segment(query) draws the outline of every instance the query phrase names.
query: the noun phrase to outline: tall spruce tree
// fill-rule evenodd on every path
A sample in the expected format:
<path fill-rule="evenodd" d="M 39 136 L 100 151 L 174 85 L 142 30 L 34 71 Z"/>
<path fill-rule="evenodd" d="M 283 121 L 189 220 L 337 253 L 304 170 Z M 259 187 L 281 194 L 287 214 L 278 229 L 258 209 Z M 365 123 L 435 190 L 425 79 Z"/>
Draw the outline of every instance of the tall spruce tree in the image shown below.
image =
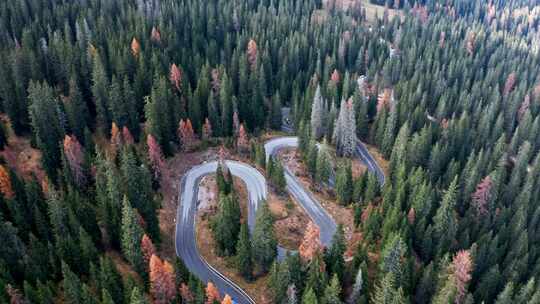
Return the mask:
<path fill-rule="evenodd" d="M 268 205 L 265 201 L 261 201 L 257 210 L 255 228 L 253 232 L 252 244 L 253 246 L 253 255 L 255 264 L 259 267 L 262 272 L 267 272 L 277 255 L 277 242 L 273 228 L 273 218 L 268 207 Z"/>
<path fill-rule="evenodd" d="M 229 195 L 224 195 L 220 198 L 219 205 L 219 210 L 212 222 L 212 229 L 217 246 L 218 251 L 221 255 L 230 256 L 235 254 L 238 239 L 238 235 L 240 231 L 240 221 L 241 213 L 239 204 L 235 196 L 231 194 Z"/>
<path fill-rule="evenodd" d="M 252 253 L 252 249 L 249 231 L 246 221 L 241 225 L 239 238 L 236 249 L 236 262 L 237 268 L 242 276 L 247 280 L 252 280 L 253 265 L 252 260 L 253 258 Z"/>
<path fill-rule="evenodd" d="M 324 122 L 325 116 L 324 102 L 323 98 L 321 94 L 321 90 L 320 85 L 318 85 L 314 96 L 312 105 L 311 110 L 311 130 L 313 139 L 318 140 L 322 137 L 325 131 L 324 128 Z"/>
<path fill-rule="evenodd" d="M 142 272 L 145 268 L 141 247 L 141 242 L 144 232 L 139 223 L 138 215 L 135 209 L 132 208 L 127 196 L 124 195 L 122 211 L 121 244 L 122 253 L 130 263 L 137 271 Z"/>
<path fill-rule="evenodd" d="M 56 169 L 61 160 L 60 151 L 60 141 L 64 138 L 65 130 L 64 122 L 62 118 L 63 114 L 59 104 L 54 95 L 52 88 L 46 83 L 41 83 L 31 82 L 28 89 L 30 102 L 29 109 L 33 134 L 37 144 L 42 152 L 42 163 L 45 170 L 50 177 L 56 179 Z"/>

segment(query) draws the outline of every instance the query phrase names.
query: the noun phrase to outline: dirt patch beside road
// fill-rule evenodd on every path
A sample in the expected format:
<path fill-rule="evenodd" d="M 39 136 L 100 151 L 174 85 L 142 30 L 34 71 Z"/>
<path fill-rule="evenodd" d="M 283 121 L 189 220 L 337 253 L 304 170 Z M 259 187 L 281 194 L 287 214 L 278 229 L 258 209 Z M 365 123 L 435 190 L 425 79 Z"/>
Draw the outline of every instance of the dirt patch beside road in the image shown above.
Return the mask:
<path fill-rule="evenodd" d="M 280 152 L 278 156 L 289 169 L 298 179 L 305 189 L 309 190 L 321 204 L 323 207 L 337 223 L 343 225 L 345 236 L 348 246 L 347 252 L 350 253 L 354 252 L 353 248 L 359 237 L 359 233 L 354 230 L 354 210 L 351 206 L 346 207 L 338 204 L 334 196 L 331 191 L 327 191 L 316 186 L 307 173 L 307 169 L 300 160 L 300 156 L 295 149 L 285 149 Z"/>

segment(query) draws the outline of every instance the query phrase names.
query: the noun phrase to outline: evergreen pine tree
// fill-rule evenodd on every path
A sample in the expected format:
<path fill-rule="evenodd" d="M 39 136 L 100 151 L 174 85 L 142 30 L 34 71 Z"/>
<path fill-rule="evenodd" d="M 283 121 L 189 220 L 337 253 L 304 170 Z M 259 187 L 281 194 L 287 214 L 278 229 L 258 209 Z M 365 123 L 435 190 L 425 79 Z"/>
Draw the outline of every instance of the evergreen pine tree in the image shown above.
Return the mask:
<path fill-rule="evenodd" d="M 241 213 L 239 204 L 236 198 L 231 193 L 230 195 L 222 196 L 219 203 L 219 210 L 212 223 L 212 229 L 217 246 L 218 252 L 222 255 L 229 256 L 235 254 L 236 246 L 240 229 L 240 219 Z"/>
<path fill-rule="evenodd" d="M 92 58 L 93 59 L 92 76 L 92 93 L 96 110 L 96 124 L 98 129 L 100 130 L 101 134 L 108 134 L 108 129 L 111 124 L 111 120 L 109 110 L 109 102 L 108 100 L 109 96 L 108 92 L 109 84 L 109 80 L 99 54 L 95 53 Z"/>
<path fill-rule="evenodd" d="M 304 293 L 302 297 L 302 304 L 318 304 L 317 296 L 314 291 L 313 288 L 309 287 Z"/>
<path fill-rule="evenodd" d="M 132 208 L 127 196 L 124 196 L 122 210 L 121 243 L 122 253 L 134 268 L 139 272 L 144 271 L 146 268 L 144 264 L 141 247 L 141 242 L 144 232 L 142 228 L 140 227 L 137 212 Z"/>
<path fill-rule="evenodd" d="M 262 272 L 266 272 L 269 268 L 277 255 L 277 242 L 273 228 L 273 219 L 267 204 L 266 202 L 262 201 L 259 205 L 256 215 L 256 221 L 252 241 L 254 263 L 260 268 Z"/>
<path fill-rule="evenodd" d="M 108 293 L 111 298 L 116 303 L 122 303 L 124 295 L 123 290 L 122 280 L 120 275 L 115 265 L 112 260 L 108 257 L 100 257 L 99 286 L 101 287 L 102 293 Z"/>
<path fill-rule="evenodd" d="M 440 206 L 437 210 L 433 220 L 434 224 L 435 236 L 437 240 L 438 252 L 442 254 L 450 249 L 455 239 L 457 232 L 457 221 L 454 209 L 456 205 L 457 193 L 457 176 L 456 176 L 444 194 Z"/>
<path fill-rule="evenodd" d="M 315 140 L 319 140 L 324 133 L 324 111 L 325 113 L 324 105 L 324 101 L 321 95 L 321 89 L 319 85 L 318 85 L 313 99 L 313 103 L 311 109 L 311 124 L 312 138 Z"/>
<path fill-rule="evenodd" d="M 325 288 L 324 295 L 321 302 L 325 304 L 341 304 L 342 302 L 340 298 L 341 290 L 340 282 L 338 278 L 338 275 L 335 273 L 332 278 L 329 285 Z"/>
<path fill-rule="evenodd" d="M 62 284 L 64 293 L 64 301 L 69 304 L 82 304 L 83 300 L 81 291 L 82 287 L 82 283 L 75 273 L 74 274 L 66 263 L 62 262 L 62 268 L 63 280 Z"/>
<path fill-rule="evenodd" d="M 42 152 L 42 163 L 45 170 L 54 181 L 56 177 L 56 169 L 61 160 L 60 149 L 60 143 L 64 136 L 65 129 L 63 121 L 61 117 L 61 110 L 56 98 L 54 97 L 52 88 L 47 83 L 37 83 L 31 82 L 28 90 L 30 103 L 29 110 L 33 134 L 38 146 Z"/>
<path fill-rule="evenodd" d="M 352 201 L 353 192 L 352 169 L 349 161 L 345 166 L 341 166 L 338 171 L 336 179 L 336 192 L 339 203 L 343 205 L 349 205 Z"/>
<path fill-rule="evenodd" d="M 253 268 L 252 267 L 252 254 L 251 243 L 248 226 L 246 222 L 241 225 L 239 238 L 236 249 L 237 254 L 236 259 L 237 268 L 242 276 L 247 280 L 251 280 Z"/>
<path fill-rule="evenodd" d="M 326 264 L 328 268 L 330 274 L 337 275 L 338 279 L 343 280 L 344 277 L 345 265 L 344 255 L 346 248 L 345 238 L 343 229 L 343 225 L 339 224 L 337 228 L 336 232 L 333 237 L 332 241 L 332 245 L 326 253 Z"/>

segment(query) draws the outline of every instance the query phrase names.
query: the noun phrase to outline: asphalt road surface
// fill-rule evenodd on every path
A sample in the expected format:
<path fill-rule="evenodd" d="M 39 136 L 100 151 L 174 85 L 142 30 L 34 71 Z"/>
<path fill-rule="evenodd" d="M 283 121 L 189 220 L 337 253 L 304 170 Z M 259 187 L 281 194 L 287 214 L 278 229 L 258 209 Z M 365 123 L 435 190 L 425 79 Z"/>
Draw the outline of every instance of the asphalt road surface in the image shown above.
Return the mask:
<path fill-rule="evenodd" d="M 329 246 L 337 227 L 335 222 L 332 218 L 314 197 L 307 191 L 304 188 L 298 180 L 286 166 L 284 166 L 285 177 L 287 184 L 287 189 L 294 198 L 304 209 L 309 216 L 320 229 L 320 237 L 321 243 L 325 246 Z M 280 137 L 269 141 L 265 144 L 266 158 L 272 157 L 282 149 L 287 148 L 296 148 L 298 145 L 298 137 Z"/>
<path fill-rule="evenodd" d="M 204 176 L 214 173 L 218 165 L 217 160 L 196 166 L 186 173 L 181 180 L 181 187 L 180 202 L 178 207 L 175 237 L 176 241 L 176 253 L 182 259 L 189 270 L 204 282 L 210 281 L 214 283 L 222 295 L 229 294 L 237 304 L 251 304 L 255 303 L 251 297 L 237 285 L 214 268 L 199 254 L 196 242 L 195 227 L 195 220 L 197 211 L 199 183 Z M 287 189 L 290 193 L 302 206 L 311 218 L 320 229 L 321 244 L 328 247 L 336 230 L 336 223 L 310 192 L 305 190 L 298 180 L 286 166 L 284 167 Z M 249 193 L 248 224 L 252 232 L 255 222 L 255 215 L 259 202 L 267 197 L 266 180 L 261 173 L 249 165 L 234 161 L 226 161 L 227 166 L 233 175 L 243 180 L 247 187 Z M 296 148 L 298 144 L 298 137 L 280 137 L 269 141 L 265 144 L 266 158 L 272 157 L 283 148 Z M 374 173 L 382 186 L 385 181 L 384 173 L 362 143 L 359 141 L 356 151 L 358 156 L 367 166 L 369 171 Z M 278 258 L 283 258 L 286 252 L 281 246 L 278 250 Z"/>
<path fill-rule="evenodd" d="M 358 140 L 357 142 L 356 153 L 358 157 L 362 160 L 362 162 L 366 164 L 368 170 L 376 176 L 379 183 L 381 187 L 385 184 L 385 177 L 384 173 L 378 164 L 374 159 L 373 157 L 368 151 L 366 147 L 362 142 Z"/>
<path fill-rule="evenodd" d="M 218 163 L 215 161 L 195 166 L 183 176 L 181 183 L 181 202 L 177 211 L 177 218 L 175 238 L 176 253 L 184 262 L 187 268 L 200 279 L 204 282 L 210 281 L 214 283 L 223 297 L 226 294 L 230 295 L 236 303 L 243 304 L 251 304 L 255 303 L 253 299 L 237 285 L 214 268 L 199 254 L 196 242 L 195 226 L 195 220 L 197 211 L 199 183 L 203 177 L 216 171 Z M 266 198 L 267 194 L 266 181 L 263 175 L 253 167 L 236 161 L 226 161 L 227 166 L 233 175 L 238 177 L 245 182 L 249 193 L 249 204 L 248 223 L 251 230 L 254 226 L 255 220 L 255 212 L 257 209 L 259 201 Z"/>

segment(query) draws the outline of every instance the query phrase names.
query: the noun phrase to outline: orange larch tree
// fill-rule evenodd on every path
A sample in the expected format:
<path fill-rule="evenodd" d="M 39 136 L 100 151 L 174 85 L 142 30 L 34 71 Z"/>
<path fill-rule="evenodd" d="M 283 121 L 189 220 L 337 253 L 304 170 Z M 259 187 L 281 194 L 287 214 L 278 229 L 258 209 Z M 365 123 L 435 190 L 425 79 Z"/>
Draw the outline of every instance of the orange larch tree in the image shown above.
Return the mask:
<path fill-rule="evenodd" d="M 159 180 L 162 175 L 165 165 L 163 154 L 160 146 L 156 139 L 150 134 L 147 136 L 147 140 L 148 152 L 149 162 L 153 170 L 154 174 L 154 180 Z"/>
<path fill-rule="evenodd" d="M 151 239 L 150 238 L 147 234 L 144 234 L 142 239 L 141 240 L 141 248 L 143 255 L 144 260 L 147 265 L 150 263 L 151 256 L 156 254 L 156 250 Z"/>
<path fill-rule="evenodd" d="M 151 37 L 150 36 L 151 40 L 152 41 L 157 44 L 161 43 L 161 34 L 159 30 L 154 26 L 153 28 L 152 26 Z"/>
<path fill-rule="evenodd" d="M 302 242 L 299 248 L 299 253 L 302 258 L 306 261 L 310 260 L 321 250 L 322 246 L 320 240 L 320 231 L 318 227 L 311 220 L 309 223 Z"/>
<path fill-rule="evenodd" d="M 6 199 L 10 199 L 14 197 L 15 195 L 12 186 L 10 175 L 7 169 L 2 165 L 0 165 L 0 191 L 4 196 Z"/>
<path fill-rule="evenodd" d="M 249 139 L 246 131 L 243 124 L 240 124 L 237 141 L 237 146 L 240 151 L 246 151 L 249 147 Z"/>
<path fill-rule="evenodd" d="M 338 69 L 334 69 L 334 71 L 332 72 L 330 80 L 332 81 L 334 85 L 337 85 L 340 81 L 340 75 L 338 71 L 336 70 Z"/>
<path fill-rule="evenodd" d="M 389 109 L 392 105 L 394 97 L 393 94 L 394 94 L 392 89 L 388 88 L 385 88 L 382 93 L 379 94 L 377 101 L 377 114 L 378 112 L 379 114 L 382 109 Z"/>
<path fill-rule="evenodd" d="M 247 52 L 248 60 L 252 69 L 255 69 L 257 64 L 257 60 L 258 48 L 257 44 L 254 39 L 250 39 L 248 43 L 247 50 Z"/>
<path fill-rule="evenodd" d="M 130 131 L 127 127 L 128 126 L 124 126 L 122 129 L 122 136 L 123 140 L 126 145 L 132 145 L 134 144 L 134 140 L 133 136 Z"/>
<path fill-rule="evenodd" d="M 179 124 L 178 134 L 179 136 L 180 141 L 185 149 L 187 150 L 194 144 L 195 140 L 195 135 L 190 119 L 188 119 L 185 121 L 182 119 Z"/>
<path fill-rule="evenodd" d="M 118 152 L 122 145 L 122 135 L 118 127 L 114 121 L 111 126 L 111 135 L 110 142 L 113 152 L 114 156 Z"/>
<path fill-rule="evenodd" d="M 221 298 L 218 290 L 215 285 L 211 282 L 208 282 L 205 290 L 206 292 L 206 304 L 214 304 L 215 302 L 219 302 Z"/>
<path fill-rule="evenodd" d="M 491 198 L 491 190 L 493 186 L 492 178 L 488 174 L 477 186 L 475 192 L 471 195 L 472 200 L 472 204 L 476 211 L 478 217 L 485 216 L 488 212 L 488 205 Z"/>
<path fill-rule="evenodd" d="M 226 294 L 222 302 L 220 303 L 223 304 L 232 304 L 233 302 L 231 297 L 227 294 L 227 296 Z"/>
<path fill-rule="evenodd" d="M 63 142 L 63 146 L 64 154 L 70 170 L 73 176 L 75 182 L 78 186 L 82 186 L 85 182 L 85 176 L 83 170 L 84 153 L 81 145 L 75 136 L 66 135 Z"/>
<path fill-rule="evenodd" d="M 179 91 L 181 90 L 182 74 L 182 72 L 180 68 L 174 63 L 171 66 L 169 75 L 169 79 L 172 85 Z"/>
<path fill-rule="evenodd" d="M 136 38 L 135 37 L 132 39 L 131 46 L 131 50 L 134 57 L 138 57 L 140 53 L 140 44 Z"/>
<path fill-rule="evenodd" d="M 182 303 L 184 303 L 188 304 L 193 303 L 194 299 L 194 297 L 191 291 L 188 286 L 184 283 L 182 283 L 179 290 L 180 291 L 180 295 L 182 299 Z"/>
<path fill-rule="evenodd" d="M 451 267 L 452 267 L 454 280 L 457 291 L 455 302 L 457 304 L 463 303 L 465 299 L 467 291 L 467 286 L 472 277 L 473 264 L 471 256 L 469 250 L 461 250 L 454 256 Z"/>
<path fill-rule="evenodd" d="M 175 275 L 173 267 L 168 261 L 162 262 L 160 258 L 154 254 L 150 259 L 150 292 L 154 300 L 154 304 L 167 304 L 173 301 L 177 294 L 175 284 Z"/>
<path fill-rule="evenodd" d="M 509 74 L 506 80 L 503 92 L 504 97 L 505 96 L 507 95 L 514 89 L 516 81 L 516 74 L 517 73 L 513 72 Z"/>

